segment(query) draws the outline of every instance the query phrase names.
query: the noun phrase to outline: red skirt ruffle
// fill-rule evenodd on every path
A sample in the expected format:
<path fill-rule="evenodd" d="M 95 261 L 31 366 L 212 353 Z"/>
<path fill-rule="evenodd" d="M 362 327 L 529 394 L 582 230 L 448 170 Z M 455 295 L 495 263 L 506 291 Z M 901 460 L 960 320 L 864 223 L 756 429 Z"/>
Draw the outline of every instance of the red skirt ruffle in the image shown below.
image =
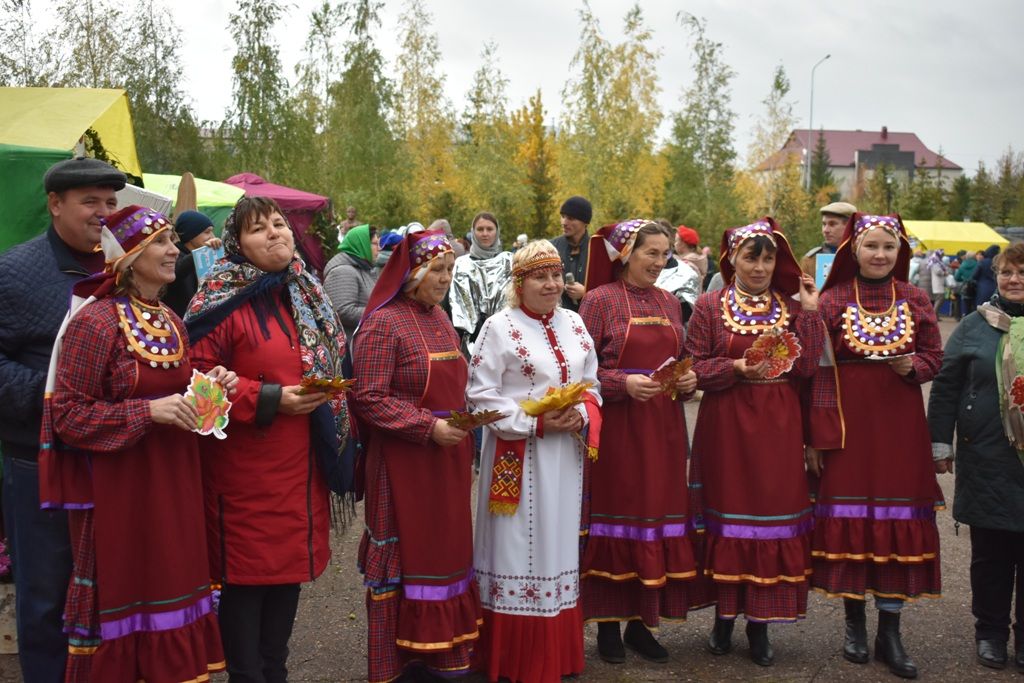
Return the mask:
<path fill-rule="evenodd" d="M 468 589 L 461 594 L 446 600 L 412 600 L 402 597 L 400 600 L 396 641 L 397 647 L 416 652 L 435 652 L 451 649 L 461 643 L 476 640 L 479 636 L 481 612 L 477 581 L 470 580 Z"/>
<path fill-rule="evenodd" d="M 636 580 L 645 586 L 653 588 L 664 585 L 667 579 L 685 580 L 694 578 L 697 574 L 697 564 L 694 549 L 695 534 L 665 538 L 659 541 L 645 541 L 606 537 L 591 537 L 587 539 L 585 552 L 582 564 L 582 576 L 600 578 L 616 581 Z"/>
<path fill-rule="evenodd" d="M 717 582 L 736 583 L 749 583 L 763 586 L 780 583 L 801 583 L 811 574 L 810 557 L 810 535 L 804 535 L 786 539 L 770 540 L 760 540 L 729 538 L 706 533 L 707 552 L 704 573 Z"/>
<path fill-rule="evenodd" d="M 65 680 L 69 682 L 100 681 L 106 683 L 135 683 L 143 680 L 149 683 L 177 683 L 209 680 L 209 673 L 225 669 L 225 662 L 216 615 L 210 613 L 186 626 L 166 631 L 137 632 L 118 638 L 103 641 L 92 655 L 70 652 Z"/>
<path fill-rule="evenodd" d="M 450 647 L 433 651 L 415 651 L 396 646 L 402 599 L 400 589 L 377 595 L 371 590 L 367 591 L 366 599 L 368 626 L 368 680 L 372 683 L 382 683 L 391 681 L 401 675 L 407 666 L 418 663 L 432 671 L 444 675 L 460 674 L 469 671 L 471 664 L 471 652 L 479 634 L 475 626 L 470 637 L 453 643 Z"/>
<path fill-rule="evenodd" d="M 581 674 L 584 668 L 582 609 L 578 605 L 553 617 L 510 615 L 484 610 L 484 625 L 481 629 L 481 637 L 474 654 L 478 669 L 494 683 L 503 677 L 515 683 L 556 683 L 564 676 L 571 676 Z"/>
<path fill-rule="evenodd" d="M 932 561 L 938 558 L 939 550 L 938 530 L 934 519 L 918 520 L 875 520 L 860 518 L 817 517 L 814 531 L 813 554 L 816 559 L 839 561 L 850 560 L 856 561 L 895 562 L 912 564 Z"/>

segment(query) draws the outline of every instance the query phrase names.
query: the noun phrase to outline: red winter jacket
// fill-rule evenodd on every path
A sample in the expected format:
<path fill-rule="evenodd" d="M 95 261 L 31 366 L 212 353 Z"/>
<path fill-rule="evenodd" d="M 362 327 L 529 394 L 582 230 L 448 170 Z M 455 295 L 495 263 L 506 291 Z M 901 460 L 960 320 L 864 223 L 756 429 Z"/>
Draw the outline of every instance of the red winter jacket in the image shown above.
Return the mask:
<path fill-rule="evenodd" d="M 225 441 L 211 436 L 200 438 L 211 576 L 225 583 L 251 585 L 296 583 L 314 580 L 325 568 L 330 557 L 328 492 L 310 447 L 310 416 L 289 416 L 276 412 L 267 426 L 256 426 L 257 406 L 262 384 L 297 385 L 303 375 L 296 329 L 289 309 L 281 302 L 278 315 L 287 328 L 287 335 L 273 315 L 266 322 L 271 339 L 264 339 L 250 302 L 238 308 L 192 348 L 192 366 L 204 372 L 219 364 L 239 374 L 238 388 L 232 399 Z"/>

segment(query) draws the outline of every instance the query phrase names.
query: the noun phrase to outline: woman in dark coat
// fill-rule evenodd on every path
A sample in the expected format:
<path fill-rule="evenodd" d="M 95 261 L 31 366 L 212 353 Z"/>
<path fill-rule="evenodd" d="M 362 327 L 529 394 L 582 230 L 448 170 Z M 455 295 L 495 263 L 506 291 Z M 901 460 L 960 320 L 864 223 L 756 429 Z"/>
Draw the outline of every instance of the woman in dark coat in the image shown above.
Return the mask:
<path fill-rule="evenodd" d="M 957 472 L 953 514 L 957 522 L 970 525 L 971 551 L 970 572 L 977 658 L 981 665 L 1001 669 L 1007 665 L 1007 646 L 1015 579 L 1017 584 L 1017 601 L 1014 622 L 1016 667 L 1024 673 L 1024 601 L 1021 597 L 1021 583 L 1024 578 L 1024 468 L 1020 450 L 1024 445 L 1024 417 L 1015 405 L 1015 379 L 1024 363 L 1024 244 L 1017 244 L 995 257 L 997 296 L 963 319 L 947 342 L 942 368 L 932 383 L 928 414 L 934 456 L 939 468 L 953 471 L 953 437 L 956 430 L 955 464 Z"/>
<path fill-rule="evenodd" d="M 983 252 L 985 257 L 980 260 L 976 269 L 972 277 L 977 284 L 976 290 L 975 303 L 979 305 L 988 301 L 996 291 L 996 283 L 993 269 L 994 259 L 1000 252 L 1000 247 L 997 245 L 992 245 Z"/>

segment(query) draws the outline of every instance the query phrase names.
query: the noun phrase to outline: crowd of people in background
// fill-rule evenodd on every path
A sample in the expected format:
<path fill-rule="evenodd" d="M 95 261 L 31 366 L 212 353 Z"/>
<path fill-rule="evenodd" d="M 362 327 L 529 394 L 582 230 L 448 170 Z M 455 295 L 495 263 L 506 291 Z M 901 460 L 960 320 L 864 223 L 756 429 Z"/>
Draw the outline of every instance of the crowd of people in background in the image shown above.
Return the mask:
<path fill-rule="evenodd" d="M 353 206 L 338 227 L 338 249 L 321 276 L 306 267 L 285 213 L 267 197 L 241 197 L 217 238 L 210 218 L 191 210 L 172 219 L 145 207 L 116 205 L 126 176 L 102 161 L 80 158 L 57 163 L 44 178 L 51 224 L 45 233 L 0 255 L 0 444 L 3 450 L 3 513 L 14 566 L 22 675 L 26 681 L 200 681 L 225 668 L 233 682 L 284 682 L 301 585 L 322 575 L 330 559 L 330 527 L 346 521 L 340 497 L 353 495 L 364 502 L 358 566 L 366 592 L 368 680 L 433 680 L 478 670 L 491 681 L 555 681 L 584 672 L 584 623 L 597 623 L 597 656 L 613 665 L 625 662 L 627 648 L 653 664 L 670 661 L 656 628 L 697 608 L 716 610 L 706 649 L 715 656 L 731 653 L 735 621 L 743 615 L 751 661 L 766 668 L 775 662 L 769 626 L 805 619 L 810 588 L 844 601 L 843 658 L 857 665 L 875 658 L 903 679 L 919 675 L 902 641 L 901 614 L 909 602 L 942 593 L 937 512 L 945 507 L 937 475 L 958 471 L 953 518 L 971 526 L 971 589 L 978 663 L 1006 668 L 1011 622 L 1016 636 L 1013 665 L 1024 672 L 1024 386 L 1024 245 L 973 253 L 914 252 L 900 216 L 866 215 L 844 201 L 821 207 L 823 242 L 798 260 L 782 227 L 769 216 L 723 231 L 715 254 L 692 227 L 640 217 L 590 229 L 595 209 L 580 195 L 560 205 L 561 236 L 532 242 L 520 233 L 506 251 L 499 215 L 481 210 L 460 240 L 446 219 L 385 229 L 359 221 Z M 213 396 L 231 399 L 216 436 L 200 436 Z M 223 248 L 223 257 L 199 277 L 190 253 L 203 247 Z M 201 402 L 182 395 L 196 371 L 210 378 Z M 355 378 L 347 392 L 310 390 L 310 382 Z M 548 410 L 530 407 L 573 387 L 578 398 Z M 702 395 L 691 442 L 683 402 Z M 943 350 L 938 316 L 962 319 Z M 876 638 L 868 644 L 868 595 L 877 611 Z M 454 419 L 467 413 L 494 417 L 476 428 Z M 668 383 L 655 379 L 663 368 L 679 368 Z M 933 382 L 926 414 L 921 385 Z"/>

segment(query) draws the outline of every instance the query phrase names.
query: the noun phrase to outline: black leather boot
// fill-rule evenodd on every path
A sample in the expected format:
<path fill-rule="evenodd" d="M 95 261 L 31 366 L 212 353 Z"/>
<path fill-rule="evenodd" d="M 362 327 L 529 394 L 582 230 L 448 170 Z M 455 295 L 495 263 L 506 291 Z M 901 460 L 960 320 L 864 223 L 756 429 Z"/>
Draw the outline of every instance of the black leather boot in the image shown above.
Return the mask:
<path fill-rule="evenodd" d="M 669 657 L 668 651 L 658 642 L 648 628 L 639 620 L 632 620 L 627 623 L 624 636 L 624 643 L 647 660 L 658 663 L 664 663 L 668 661 Z"/>
<path fill-rule="evenodd" d="M 904 650 L 901 640 L 900 627 L 900 612 L 879 611 L 878 631 L 875 642 L 875 659 L 886 663 L 891 673 L 904 678 L 912 679 L 917 677 L 918 673 L 917 667 Z"/>
<path fill-rule="evenodd" d="M 1017 644 L 1015 654 L 1015 663 L 1016 667 L 1019 672 L 1024 673 L 1024 644 Z"/>
<path fill-rule="evenodd" d="M 1004 669 L 1007 664 L 1007 643 L 999 640 L 977 640 L 976 647 L 976 651 L 977 661 L 984 666 L 995 669 Z"/>
<path fill-rule="evenodd" d="M 731 638 L 735 621 L 734 619 L 724 619 L 720 617 L 716 617 L 715 623 L 707 644 L 708 649 L 712 654 L 721 655 L 728 654 L 732 648 Z"/>
<path fill-rule="evenodd" d="M 748 639 L 750 650 L 750 658 L 758 665 L 767 667 L 772 665 L 774 658 L 774 654 L 768 638 L 768 624 L 764 622 L 755 622 L 747 621 L 746 626 L 746 634 Z"/>
<path fill-rule="evenodd" d="M 863 664 L 869 662 L 869 656 L 867 639 L 865 601 L 845 598 L 844 602 L 845 614 L 845 637 L 843 649 L 843 657 L 852 663 Z"/>
<path fill-rule="evenodd" d="M 618 621 L 613 621 L 609 622 L 599 622 L 597 640 L 599 656 L 603 661 L 614 664 L 624 663 L 625 659 L 625 652 L 620 632 L 620 626 Z"/>

